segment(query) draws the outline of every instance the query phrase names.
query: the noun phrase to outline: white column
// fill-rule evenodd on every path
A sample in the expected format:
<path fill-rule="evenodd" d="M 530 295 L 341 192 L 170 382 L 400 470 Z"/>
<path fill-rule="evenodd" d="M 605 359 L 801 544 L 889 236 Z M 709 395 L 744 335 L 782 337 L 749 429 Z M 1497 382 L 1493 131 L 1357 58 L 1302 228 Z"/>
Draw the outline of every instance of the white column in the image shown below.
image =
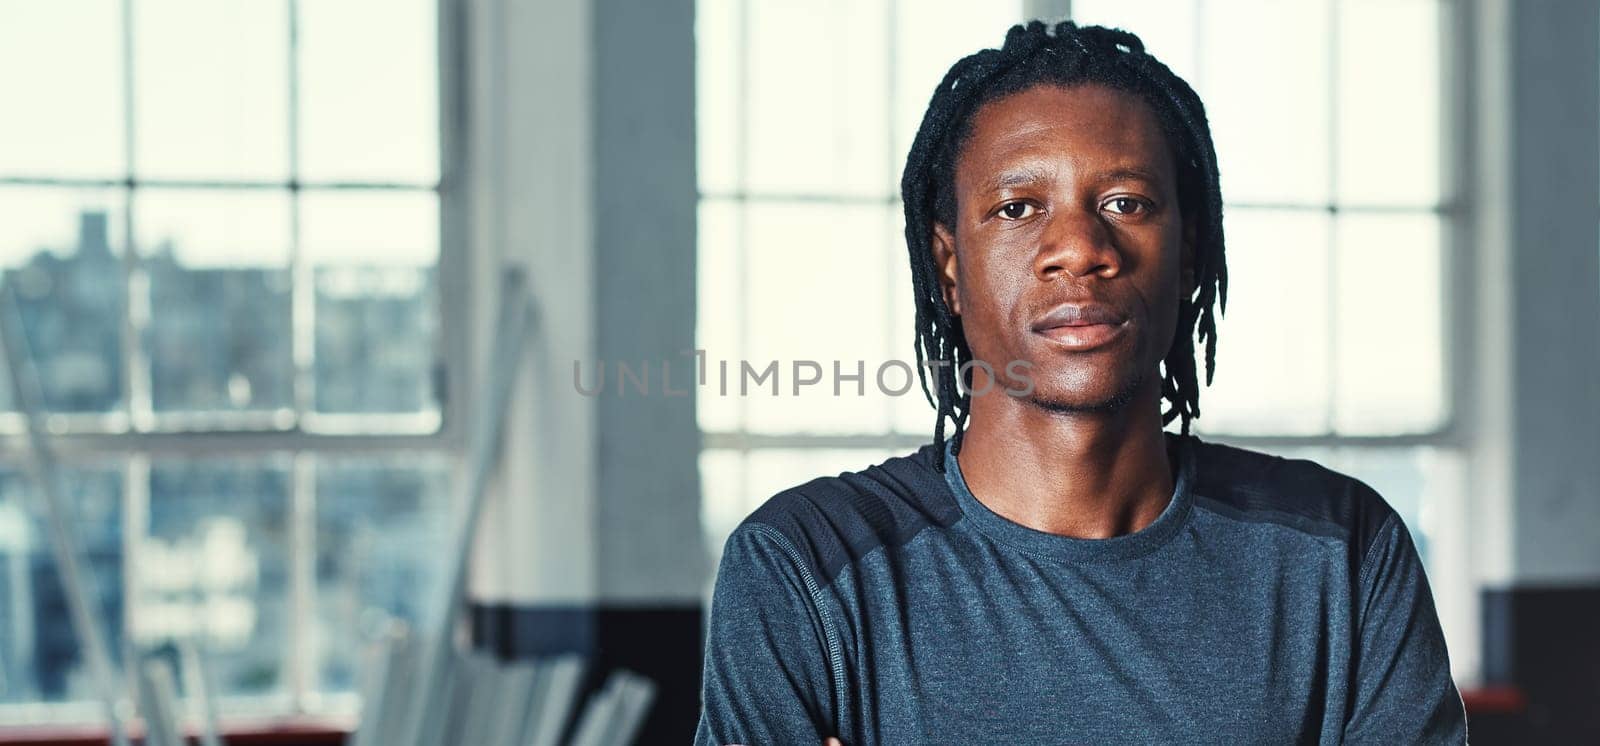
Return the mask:
<path fill-rule="evenodd" d="M 709 570 L 700 532 L 699 439 L 692 386 L 695 309 L 696 212 L 693 0 L 641 3 L 622 0 L 466 0 L 468 13 L 466 109 L 469 154 L 464 187 L 469 208 L 474 360 L 486 360 L 497 268 L 509 261 L 527 267 L 540 318 L 508 423 L 506 447 L 475 554 L 469 596 L 479 602 L 551 606 L 697 606 Z M 651 368 L 650 393 L 617 396 L 614 365 L 619 361 Z M 608 368 L 607 391 L 588 397 L 574 387 L 573 363 L 582 363 L 587 386 L 600 362 Z M 672 365 L 672 396 L 662 389 L 662 365 Z"/>
<path fill-rule="evenodd" d="M 1509 112 L 1512 155 L 1509 188 L 1510 254 L 1498 269 L 1511 290 L 1510 354 L 1513 404 L 1510 430 L 1513 453 L 1513 579 L 1520 584 L 1558 584 L 1600 581 L 1600 370 L 1600 4 L 1581 0 L 1515 3 L 1509 17 L 1511 64 Z"/>
<path fill-rule="evenodd" d="M 596 471 L 596 413 L 593 400 L 575 395 L 570 384 L 571 360 L 595 358 L 593 179 L 592 3 L 588 0 L 469 0 L 466 54 L 468 162 L 462 187 L 472 214 L 469 244 L 474 372 L 481 371 L 490 347 L 498 272 L 507 262 L 525 266 L 539 316 L 509 416 L 502 460 L 481 525 L 468 593 L 473 600 L 512 603 L 589 603 L 596 597 L 595 519 Z"/>

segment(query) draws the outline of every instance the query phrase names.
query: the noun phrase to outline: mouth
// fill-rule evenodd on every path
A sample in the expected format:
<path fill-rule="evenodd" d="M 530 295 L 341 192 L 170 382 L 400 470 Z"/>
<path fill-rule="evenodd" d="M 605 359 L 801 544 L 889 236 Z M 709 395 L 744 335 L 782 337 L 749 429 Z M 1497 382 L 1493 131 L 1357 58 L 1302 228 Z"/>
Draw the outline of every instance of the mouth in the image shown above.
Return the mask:
<path fill-rule="evenodd" d="M 1070 303 L 1057 306 L 1032 323 L 1032 331 L 1046 338 L 1059 347 L 1073 351 L 1086 351 L 1106 345 L 1125 334 L 1129 323 L 1128 317 L 1103 304 L 1078 304 Z"/>

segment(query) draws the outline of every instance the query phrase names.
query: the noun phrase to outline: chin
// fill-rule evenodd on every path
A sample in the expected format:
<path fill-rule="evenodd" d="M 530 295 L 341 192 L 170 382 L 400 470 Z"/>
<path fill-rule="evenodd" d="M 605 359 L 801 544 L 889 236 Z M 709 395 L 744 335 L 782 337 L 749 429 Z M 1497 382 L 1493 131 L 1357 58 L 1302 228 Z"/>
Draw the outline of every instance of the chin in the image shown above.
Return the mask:
<path fill-rule="evenodd" d="M 1062 413 L 1105 413 L 1120 411 L 1133 401 L 1144 381 L 1141 374 L 1134 372 L 1129 374 L 1087 381 L 1071 376 L 1063 376 L 1050 380 L 1039 381 L 1033 393 L 1023 398 L 1031 404 L 1048 411 Z"/>

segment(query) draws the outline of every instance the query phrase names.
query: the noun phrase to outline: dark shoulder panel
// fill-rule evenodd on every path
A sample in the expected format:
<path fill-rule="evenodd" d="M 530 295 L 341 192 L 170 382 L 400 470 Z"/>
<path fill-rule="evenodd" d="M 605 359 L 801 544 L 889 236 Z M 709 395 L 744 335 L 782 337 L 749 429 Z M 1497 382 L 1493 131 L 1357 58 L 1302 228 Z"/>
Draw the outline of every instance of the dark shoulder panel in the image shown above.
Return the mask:
<path fill-rule="evenodd" d="M 1351 556 L 1359 563 L 1385 523 L 1395 512 L 1374 489 L 1357 479 L 1304 459 L 1291 459 L 1221 444 L 1201 442 L 1195 439 L 1196 481 L 1194 492 L 1198 505 L 1245 520 L 1258 520 L 1286 525 L 1311 533 L 1338 537 L 1352 543 Z"/>
<path fill-rule="evenodd" d="M 744 524 L 757 523 L 773 528 L 790 542 L 822 584 L 830 583 L 844 566 L 880 546 L 902 544 L 930 525 L 949 526 L 960 515 L 943 477 L 933 466 L 931 443 L 910 454 L 894 457 L 859 471 L 818 478 L 776 494 L 744 520 Z"/>

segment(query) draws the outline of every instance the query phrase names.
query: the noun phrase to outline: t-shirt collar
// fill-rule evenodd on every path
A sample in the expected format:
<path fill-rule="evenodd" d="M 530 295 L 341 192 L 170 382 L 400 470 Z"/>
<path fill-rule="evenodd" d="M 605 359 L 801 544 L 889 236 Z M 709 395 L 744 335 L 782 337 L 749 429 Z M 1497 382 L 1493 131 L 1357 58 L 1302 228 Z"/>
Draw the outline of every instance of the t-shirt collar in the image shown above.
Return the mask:
<path fill-rule="evenodd" d="M 996 513 L 976 498 L 968 488 L 953 450 L 953 439 L 945 442 L 945 479 L 966 519 L 991 539 L 1039 556 L 1073 562 L 1127 559 L 1148 554 L 1169 540 L 1188 520 L 1193 504 L 1192 489 L 1195 471 L 1193 437 L 1163 431 L 1178 460 L 1177 476 L 1172 498 L 1157 519 L 1137 532 L 1103 539 L 1074 538 L 1040 531 L 1015 522 Z"/>

